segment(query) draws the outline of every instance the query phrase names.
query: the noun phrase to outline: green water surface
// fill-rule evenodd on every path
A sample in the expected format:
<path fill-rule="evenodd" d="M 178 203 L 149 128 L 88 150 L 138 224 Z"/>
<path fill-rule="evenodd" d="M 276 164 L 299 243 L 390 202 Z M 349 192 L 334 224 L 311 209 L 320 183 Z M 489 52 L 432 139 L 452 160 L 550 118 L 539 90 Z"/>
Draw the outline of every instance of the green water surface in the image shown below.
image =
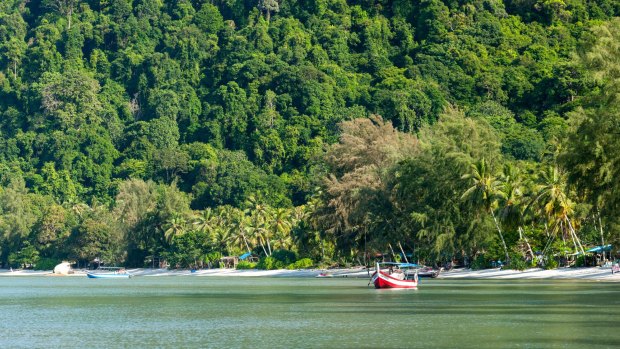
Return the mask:
<path fill-rule="evenodd" d="M 620 348 L 620 285 L 615 283 L 560 281 L 423 280 L 418 290 L 378 290 L 368 287 L 365 279 L 341 279 L 176 276 L 172 277 L 137 277 L 130 279 L 89 279 L 85 277 L 0 277 L 0 348 L 371 348 Z"/>

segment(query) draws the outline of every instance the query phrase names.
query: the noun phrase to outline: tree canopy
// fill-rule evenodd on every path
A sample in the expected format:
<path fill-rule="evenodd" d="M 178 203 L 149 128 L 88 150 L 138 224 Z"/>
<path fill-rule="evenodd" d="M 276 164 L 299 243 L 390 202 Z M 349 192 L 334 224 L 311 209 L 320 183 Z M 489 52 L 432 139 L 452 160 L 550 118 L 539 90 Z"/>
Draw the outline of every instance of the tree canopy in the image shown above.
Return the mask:
<path fill-rule="evenodd" d="M 71 259 L 85 263 L 96 258 L 134 265 L 152 265 L 164 259 L 183 266 L 249 250 L 264 257 L 279 258 L 281 248 L 324 263 L 360 260 L 398 242 L 430 264 L 455 258 L 468 264 L 500 259 L 533 259 L 533 250 L 552 259 L 604 241 L 620 242 L 616 212 L 619 205 L 618 168 L 620 5 L 608 0 L 535 1 L 361 0 L 214 0 L 5 0 L 0 3 L 0 197 L 0 265 L 34 265 L 39 260 Z"/>

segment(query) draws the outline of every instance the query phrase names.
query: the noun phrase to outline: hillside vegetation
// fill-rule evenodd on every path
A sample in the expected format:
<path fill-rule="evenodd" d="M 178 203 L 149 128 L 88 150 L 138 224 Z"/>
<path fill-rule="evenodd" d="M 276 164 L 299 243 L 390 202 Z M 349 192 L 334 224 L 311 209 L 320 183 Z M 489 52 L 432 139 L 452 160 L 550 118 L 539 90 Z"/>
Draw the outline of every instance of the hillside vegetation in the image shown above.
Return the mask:
<path fill-rule="evenodd" d="M 47 265 L 66 258 L 84 264 L 98 257 L 108 263 L 142 266 L 165 260 L 173 266 L 194 266 L 250 251 L 263 258 L 261 266 L 282 267 L 304 257 L 316 263 L 364 263 L 370 254 L 389 252 L 399 244 L 416 259 L 429 264 L 455 259 L 481 268 L 498 259 L 528 264 L 540 254 L 548 267 L 569 255 L 603 243 L 620 242 L 618 221 L 620 153 L 620 2 L 608 0 L 2 0 L 0 6 L 0 264 L 6 266 Z"/>

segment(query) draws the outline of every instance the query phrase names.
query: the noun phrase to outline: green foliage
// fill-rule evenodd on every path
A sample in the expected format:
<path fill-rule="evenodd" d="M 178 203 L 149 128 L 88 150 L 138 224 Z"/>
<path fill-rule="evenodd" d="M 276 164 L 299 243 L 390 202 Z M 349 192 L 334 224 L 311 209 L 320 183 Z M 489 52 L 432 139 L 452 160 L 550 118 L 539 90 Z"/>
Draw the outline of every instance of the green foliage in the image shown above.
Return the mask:
<path fill-rule="evenodd" d="M 34 268 L 39 260 L 39 253 L 36 248 L 28 243 L 18 251 L 11 253 L 8 257 L 8 264 L 13 267 L 24 268 Z"/>
<path fill-rule="evenodd" d="M 242 270 L 257 269 L 257 264 L 259 263 L 255 263 L 246 261 L 239 261 L 239 262 L 236 267 L 237 270 Z"/>
<path fill-rule="evenodd" d="M 555 269 L 558 267 L 558 261 L 552 256 L 545 256 L 544 263 L 544 269 L 548 270 Z"/>
<path fill-rule="evenodd" d="M 207 254 L 206 254 L 204 258 L 204 261 L 207 263 L 215 263 L 219 261 L 221 259 L 222 255 L 220 252 L 211 252 Z"/>
<path fill-rule="evenodd" d="M 280 263 L 285 266 L 291 264 L 297 261 L 297 256 L 295 252 L 287 250 L 279 249 L 281 250 L 275 250 L 270 256 L 278 262 L 282 262 Z"/>
<path fill-rule="evenodd" d="M 576 259 L 574 265 L 576 267 L 584 267 L 586 266 L 586 262 L 585 257 L 584 255 L 578 255 Z"/>
<path fill-rule="evenodd" d="M 219 151 L 217 163 L 207 164 L 210 168 L 200 167 L 201 173 L 197 173 L 196 183 L 193 188 L 194 200 L 194 206 L 201 208 L 208 206 L 223 205 L 241 206 L 251 195 L 261 195 L 268 199 L 270 203 L 280 205 L 290 205 L 289 199 L 285 197 L 284 183 L 276 176 L 267 174 L 252 164 L 242 152 Z"/>
<path fill-rule="evenodd" d="M 48 72 L 44 73 L 38 83 L 32 85 L 39 99 L 40 107 L 48 117 L 46 126 L 52 129 L 59 129 L 63 131 L 70 129 L 82 127 L 87 124 L 99 124 L 101 121 L 99 114 L 101 110 L 102 106 L 97 96 L 100 87 L 99 83 L 95 80 L 86 72 L 78 70 L 70 70 L 62 74 L 54 72 Z"/>
<path fill-rule="evenodd" d="M 485 255 L 481 254 L 480 253 L 470 264 L 470 269 L 475 270 L 481 270 L 489 267 L 491 263 L 486 259 Z"/>
<path fill-rule="evenodd" d="M 309 258 L 302 258 L 289 265 L 287 268 L 292 270 L 297 269 L 307 269 L 313 267 L 315 264 L 313 260 Z"/>
<path fill-rule="evenodd" d="M 35 270 L 53 270 L 56 265 L 58 265 L 61 261 L 57 259 L 51 258 L 40 258 L 37 262 L 35 266 Z"/>
<path fill-rule="evenodd" d="M 318 259 L 356 261 L 367 247 L 382 253 L 388 243 L 413 246 L 431 261 L 501 252 L 500 236 L 513 246 L 520 243 L 520 224 L 533 228 L 532 240 L 542 246 L 546 222 L 552 236 L 592 242 L 598 230 L 581 224 L 597 215 L 605 227 L 617 226 L 617 125 L 618 19 L 620 8 L 612 1 L 507 0 L 503 2 L 407 1 L 239 1 L 53 0 L 31 1 L 0 1 L 0 259 L 4 266 L 29 243 L 44 258 L 78 257 L 84 262 L 98 254 L 134 265 L 165 258 L 179 265 L 197 264 L 208 253 L 255 249 L 265 256 L 282 247 Z M 537 163 L 552 163 L 568 169 L 568 183 L 559 187 L 567 198 L 563 213 L 532 216 L 544 204 L 531 198 L 543 193 Z M 460 196 L 469 188 L 461 176 L 482 159 L 492 165 L 489 174 L 501 183 L 482 211 Z M 220 223 L 207 223 L 203 242 L 192 241 L 194 215 L 192 209 L 212 209 Z M 507 161 L 522 170 L 518 181 L 499 172 Z M 243 209 L 253 196 L 261 203 L 227 221 L 231 208 Z M 617 230 L 605 229 L 604 238 L 619 241 Z M 567 219 L 575 223 L 574 230 L 566 228 Z"/>
<path fill-rule="evenodd" d="M 620 111 L 618 107 L 618 94 L 620 90 L 619 75 L 616 69 L 620 63 L 618 59 L 619 50 L 617 45 L 620 41 L 620 20 L 616 18 L 608 23 L 593 28 L 591 33 L 585 37 L 583 46 L 579 53 L 578 62 L 585 67 L 587 76 L 595 87 L 590 93 L 582 98 L 582 107 L 575 110 L 569 116 L 569 133 L 564 142 L 565 147 L 560 157 L 568 172 L 570 181 L 576 185 L 579 192 L 587 196 L 589 202 L 597 206 L 611 222 L 617 220 L 617 215 L 613 212 L 620 202 L 614 193 L 618 190 L 618 183 L 615 179 L 620 169 L 618 165 L 619 154 L 618 149 L 618 139 Z"/>
<path fill-rule="evenodd" d="M 275 258 L 268 256 L 267 256 L 260 259 L 256 266 L 257 269 L 266 270 L 272 270 L 281 269 L 284 267 L 284 263 L 275 259 Z"/>
<path fill-rule="evenodd" d="M 514 253 L 510 255 L 510 261 L 506 268 L 522 271 L 530 267 L 529 263 L 524 259 L 522 255 Z"/>

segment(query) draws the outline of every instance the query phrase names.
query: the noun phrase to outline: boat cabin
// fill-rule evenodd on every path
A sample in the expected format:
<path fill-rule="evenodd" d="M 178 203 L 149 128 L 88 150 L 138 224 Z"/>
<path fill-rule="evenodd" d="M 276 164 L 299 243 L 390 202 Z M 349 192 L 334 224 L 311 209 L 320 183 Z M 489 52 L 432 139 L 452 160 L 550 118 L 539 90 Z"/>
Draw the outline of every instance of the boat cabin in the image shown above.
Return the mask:
<path fill-rule="evenodd" d="M 414 278 L 417 270 L 420 267 L 416 264 L 410 263 L 382 262 L 381 262 L 377 264 L 381 270 L 383 272 L 396 279 L 401 280 L 409 280 Z"/>

